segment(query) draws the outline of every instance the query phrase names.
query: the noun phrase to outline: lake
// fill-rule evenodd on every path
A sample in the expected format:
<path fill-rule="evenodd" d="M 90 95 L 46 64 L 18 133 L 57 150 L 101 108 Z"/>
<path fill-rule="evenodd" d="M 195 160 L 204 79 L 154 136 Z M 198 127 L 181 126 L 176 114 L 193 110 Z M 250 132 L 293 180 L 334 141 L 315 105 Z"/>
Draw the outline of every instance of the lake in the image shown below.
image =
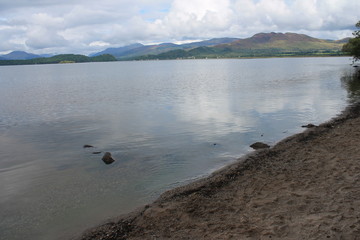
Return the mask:
<path fill-rule="evenodd" d="M 303 131 L 301 126 L 309 123 L 318 124 L 335 116 L 359 96 L 348 83 L 354 70 L 348 57 L 329 58 L 292 58 L 152 61 L 16 66 L 0 67 L 0 239 L 30 239 L 45 240 L 69 238 L 107 219 L 130 211 L 154 200 L 164 191 L 203 177 L 252 151 L 249 145 L 259 140 L 271 145 L 288 136 Z M 103 152 L 111 152 L 115 162 L 106 166 L 101 160 Z M 88 143 L 95 148 L 82 148 Z"/>

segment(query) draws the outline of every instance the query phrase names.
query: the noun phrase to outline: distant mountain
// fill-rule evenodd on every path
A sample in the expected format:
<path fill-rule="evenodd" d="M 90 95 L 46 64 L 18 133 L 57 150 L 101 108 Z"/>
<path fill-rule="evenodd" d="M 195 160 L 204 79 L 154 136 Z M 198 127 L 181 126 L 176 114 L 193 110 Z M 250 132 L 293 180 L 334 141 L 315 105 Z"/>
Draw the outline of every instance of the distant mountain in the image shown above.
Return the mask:
<path fill-rule="evenodd" d="M 188 48 L 188 47 L 191 48 L 206 46 L 214 46 L 216 45 L 229 43 L 233 42 L 237 40 L 239 40 L 239 38 L 216 38 L 212 39 L 203 41 L 190 43 L 186 44 L 182 44 L 182 46 Z"/>
<path fill-rule="evenodd" d="M 236 39 L 227 43 L 223 43 L 213 46 L 204 46 L 188 49 L 179 49 L 175 51 L 170 51 L 155 55 L 145 55 L 133 59 L 165 59 L 188 58 L 228 58 L 251 57 L 291 56 L 318 56 L 341 55 L 342 45 L 347 42 L 346 39 L 337 41 L 318 39 L 303 34 L 289 33 L 273 33 L 259 33 L 249 38 L 243 39 Z"/>
<path fill-rule="evenodd" d="M 114 56 L 119 59 L 127 57 L 139 56 L 141 55 L 152 54 L 156 54 L 178 48 L 178 45 L 170 43 L 165 43 L 157 45 L 143 45 L 139 43 L 134 43 L 136 44 L 133 44 L 117 48 L 108 48 L 103 51 L 89 55 L 92 56 L 96 56 L 104 54 L 110 54 Z"/>
<path fill-rule="evenodd" d="M 42 55 L 38 55 L 43 58 L 47 58 L 55 56 L 57 54 L 40 54 Z"/>
<path fill-rule="evenodd" d="M 12 52 L 4 55 L 0 55 L 0 58 L 3 60 L 25 60 L 37 58 L 43 57 L 42 56 L 25 52 L 23 51 L 14 51 Z"/>
<path fill-rule="evenodd" d="M 346 38 L 334 41 L 334 42 L 343 44 L 348 43 L 351 38 L 349 37 L 347 38 Z"/>
<path fill-rule="evenodd" d="M 120 56 L 125 52 L 130 51 L 130 50 L 143 47 L 145 45 L 143 45 L 139 43 L 135 43 L 135 44 L 128 45 L 123 47 L 115 48 L 108 48 L 103 51 L 97 53 L 91 54 L 89 55 L 92 56 L 97 56 L 105 54 L 110 54 L 116 57 L 116 56 Z"/>
<path fill-rule="evenodd" d="M 90 56 L 95 56 L 101 54 L 110 54 L 114 56 L 118 59 L 126 59 L 144 55 L 154 55 L 159 54 L 170 51 L 180 49 L 190 49 L 203 46 L 214 46 L 220 44 L 229 43 L 239 39 L 236 38 L 217 38 L 203 41 L 184 44 L 165 43 L 150 45 L 143 45 L 138 43 L 122 47 L 116 48 L 109 48 L 105 50 L 98 53 L 93 54 Z"/>
<path fill-rule="evenodd" d="M 153 54 L 158 54 L 172 50 L 176 49 L 180 49 L 182 48 L 178 45 L 171 43 L 161 43 L 163 44 L 149 45 L 143 45 L 142 47 L 136 48 L 133 49 L 123 53 L 122 55 L 114 55 L 116 58 L 121 59 L 127 58 L 144 55 Z"/>
<path fill-rule="evenodd" d="M 303 34 L 289 33 L 259 33 L 249 38 L 244 39 L 240 39 L 231 43 L 227 44 L 217 45 L 216 48 L 229 48 L 233 51 L 244 50 L 258 50 L 262 49 L 265 50 L 292 51 L 319 50 L 321 49 L 328 50 L 337 50 L 341 49 L 340 44 L 333 41 L 319 39 L 308 36 Z"/>

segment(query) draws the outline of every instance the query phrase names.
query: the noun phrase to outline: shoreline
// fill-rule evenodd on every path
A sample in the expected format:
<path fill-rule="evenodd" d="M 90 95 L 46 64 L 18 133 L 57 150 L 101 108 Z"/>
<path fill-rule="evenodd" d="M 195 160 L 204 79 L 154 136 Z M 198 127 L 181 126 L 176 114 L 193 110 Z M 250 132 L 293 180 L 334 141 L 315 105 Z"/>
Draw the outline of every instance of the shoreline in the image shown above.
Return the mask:
<path fill-rule="evenodd" d="M 360 102 L 349 106 L 338 116 L 316 127 L 307 129 L 300 133 L 285 138 L 269 149 L 255 151 L 216 171 L 209 176 L 189 184 L 167 191 L 152 203 L 86 231 L 76 239 L 88 240 L 138 239 L 277 239 L 338 239 L 342 237 L 346 239 L 356 239 L 360 234 L 360 143 Z"/>
<path fill-rule="evenodd" d="M 195 58 L 181 58 L 159 59 L 121 59 L 105 61 L 89 61 L 79 62 L 71 60 L 66 60 L 58 62 L 40 63 L 26 63 L 34 59 L 22 60 L 0 60 L 0 67 L 7 66 L 23 66 L 40 65 L 63 64 L 72 64 L 93 63 L 97 63 L 120 62 L 126 62 L 149 61 L 156 61 L 189 60 L 233 60 L 240 59 L 238 60 L 249 59 L 261 59 L 284 58 L 316 58 L 339 57 L 352 57 L 349 55 L 343 54 L 339 54 L 319 55 L 313 54 L 315 55 L 287 55 L 261 56 L 245 57 L 247 56 L 239 57 L 227 57 Z M 71 55 L 70 53 L 65 55 Z"/>

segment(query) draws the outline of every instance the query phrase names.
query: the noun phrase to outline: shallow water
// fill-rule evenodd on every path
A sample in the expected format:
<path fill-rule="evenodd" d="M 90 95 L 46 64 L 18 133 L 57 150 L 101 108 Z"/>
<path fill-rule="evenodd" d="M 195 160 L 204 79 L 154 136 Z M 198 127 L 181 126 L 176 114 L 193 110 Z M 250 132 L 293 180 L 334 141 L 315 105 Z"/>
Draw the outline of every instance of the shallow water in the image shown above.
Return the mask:
<path fill-rule="evenodd" d="M 357 98 L 347 80 L 353 71 L 350 58 L 284 58 L 278 59 L 217 60 L 194 60 L 98 63 L 19 66 L 0 67 L 0 239 L 63 239 L 78 234 L 83 230 L 106 219 L 132 210 L 155 199 L 163 191 L 202 177 L 252 151 L 248 146 L 257 140 L 272 144 L 302 130 L 300 126 L 309 123 L 318 124 L 335 116 L 350 102 Z M 114 164 L 106 165 L 101 161 L 101 155 L 91 154 L 95 151 L 110 151 L 116 160 Z M 92 144 L 94 148 L 84 149 L 83 144 Z"/>

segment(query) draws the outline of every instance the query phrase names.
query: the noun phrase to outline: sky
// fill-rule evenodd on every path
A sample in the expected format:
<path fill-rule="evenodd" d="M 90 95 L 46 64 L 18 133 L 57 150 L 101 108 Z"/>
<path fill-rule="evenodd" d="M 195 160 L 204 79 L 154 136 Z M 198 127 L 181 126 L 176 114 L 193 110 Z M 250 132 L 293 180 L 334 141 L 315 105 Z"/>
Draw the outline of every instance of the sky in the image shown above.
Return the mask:
<path fill-rule="evenodd" d="M 16 50 L 39 54 L 54 54 L 67 53 L 88 54 L 100 51 L 110 47 L 119 47 L 135 43 L 149 44 L 169 42 L 179 43 L 225 37 L 247 38 L 259 32 L 292 32 L 306 34 L 313 37 L 336 40 L 351 36 L 356 24 L 360 19 L 360 0 L 354 0 L 100 0 L 0 0 L 0 55 Z"/>

